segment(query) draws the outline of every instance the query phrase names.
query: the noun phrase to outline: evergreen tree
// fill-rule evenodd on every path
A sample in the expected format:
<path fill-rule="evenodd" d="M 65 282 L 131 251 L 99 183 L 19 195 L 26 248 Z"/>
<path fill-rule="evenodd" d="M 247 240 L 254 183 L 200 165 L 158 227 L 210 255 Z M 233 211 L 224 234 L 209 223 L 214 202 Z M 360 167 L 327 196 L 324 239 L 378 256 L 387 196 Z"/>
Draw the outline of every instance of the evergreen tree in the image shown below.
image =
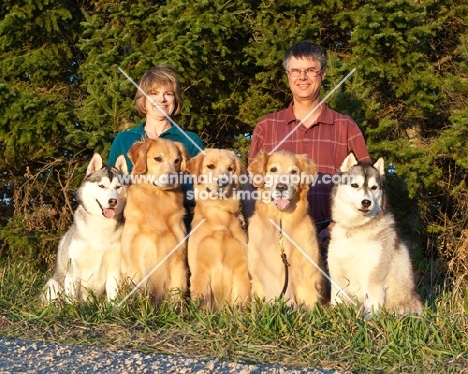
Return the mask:
<path fill-rule="evenodd" d="M 40 248 L 46 246 L 51 231 L 54 236 L 60 221 L 60 207 L 67 209 L 58 178 L 66 184 L 73 174 L 65 178 L 63 172 L 68 158 L 87 145 L 75 145 L 67 143 L 67 135 L 74 129 L 75 119 L 73 110 L 78 98 L 75 86 L 80 82 L 75 73 L 84 56 L 75 48 L 75 41 L 79 32 L 80 10 L 74 1 L 53 0 L 49 1 L 13 1 L 5 0 L 0 7 L 0 105 L 0 148 L 3 156 L 0 160 L 2 205 L 1 225 L 7 224 L 5 229 L 1 228 L 0 235 L 18 254 L 36 254 Z"/>
<path fill-rule="evenodd" d="M 37 162 L 41 164 L 56 157 L 62 157 L 67 146 L 65 142 L 68 126 L 74 122 L 73 111 L 76 98 L 75 87 L 79 80 L 75 73 L 83 57 L 74 44 L 78 32 L 77 27 L 80 21 L 79 12 L 75 2 L 57 1 L 4 1 L 2 7 L 2 20 L 0 24 L 0 74 L 2 94 L 0 125 L 0 142 L 4 157 L 0 162 L 0 167 L 15 170 L 24 169 L 25 164 L 31 167 Z"/>
<path fill-rule="evenodd" d="M 457 241 L 466 225 L 466 204 L 460 204 L 466 195 L 466 146 L 466 123 L 463 119 L 467 109 L 466 61 L 467 5 L 448 1 L 356 1 L 346 4 L 334 1 L 311 3 L 280 1 L 262 2 L 252 20 L 252 30 L 255 40 L 245 50 L 256 67 L 258 84 L 252 84 L 249 90 L 250 99 L 242 104 L 240 117 L 253 125 L 263 114 L 286 107 L 290 99 L 281 65 L 282 54 L 291 44 L 302 39 L 312 39 L 327 49 L 329 60 L 323 94 L 328 93 L 352 68 L 357 70 L 329 100 L 329 105 L 338 111 L 349 114 L 357 121 L 364 133 L 372 157 L 384 156 L 389 168 L 388 180 L 392 199 L 398 219 L 404 229 L 414 236 L 421 234 L 429 235 L 428 254 L 432 257 L 443 257 L 456 269 L 466 256 L 456 256 Z"/>
<path fill-rule="evenodd" d="M 310 39 L 325 47 L 329 58 L 323 96 L 354 68 L 355 72 L 327 101 L 332 108 L 352 116 L 363 130 L 372 157 L 384 156 L 389 167 L 388 180 L 398 220 L 413 234 L 422 233 L 428 237 L 427 254 L 442 259 L 454 274 L 461 271 L 468 213 L 466 184 L 468 123 L 468 4 L 451 0 L 400 0 L 304 1 L 278 0 L 221 2 L 217 0 L 159 1 L 153 0 L 76 2 L 69 0 L 5 0 L 0 5 L 0 148 L 4 156 L 0 160 L 2 204 L 0 239 L 18 248 L 49 245 L 40 232 L 56 233 L 68 224 L 73 203 L 71 191 L 79 180 L 92 152 L 99 151 L 106 158 L 111 143 L 117 132 L 137 124 L 140 120 L 133 103 L 135 88 L 118 69 L 124 69 L 137 83 L 145 71 L 160 62 L 174 66 L 181 80 L 185 104 L 183 112 L 176 120 L 183 128 L 197 132 L 209 146 L 236 149 L 245 158 L 248 150 L 249 134 L 261 116 L 287 106 L 291 98 L 281 60 L 286 49 L 299 40 Z"/>
<path fill-rule="evenodd" d="M 88 57 L 80 70 L 88 94 L 79 113 L 86 132 L 90 130 L 106 133 L 112 138 L 119 131 L 136 124 L 141 120 L 137 115 L 132 102 L 136 89 L 118 69 L 123 69 L 137 83 L 145 71 L 160 63 L 168 64 L 176 70 L 182 84 L 184 104 L 182 115 L 176 120 L 182 128 L 197 132 L 207 144 L 226 147 L 232 146 L 235 136 L 249 129 L 246 125 L 235 120 L 240 102 L 246 100 L 245 91 L 246 72 L 243 63 L 242 49 L 248 40 L 247 27 L 242 21 L 250 12 L 243 1 L 224 2 L 213 1 L 173 1 L 163 4 L 148 1 L 108 3 L 96 1 L 94 14 L 88 15 L 80 45 L 81 49 Z"/>

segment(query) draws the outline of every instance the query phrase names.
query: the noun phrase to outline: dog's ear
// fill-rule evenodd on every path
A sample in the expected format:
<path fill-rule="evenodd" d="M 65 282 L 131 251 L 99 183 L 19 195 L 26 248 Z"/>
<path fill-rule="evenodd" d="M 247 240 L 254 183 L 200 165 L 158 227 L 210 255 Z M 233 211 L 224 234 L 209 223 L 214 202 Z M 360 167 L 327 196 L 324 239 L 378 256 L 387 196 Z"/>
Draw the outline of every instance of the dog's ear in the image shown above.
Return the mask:
<path fill-rule="evenodd" d="M 142 174 L 146 173 L 147 169 L 146 157 L 147 151 L 147 142 L 141 141 L 133 144 L 128 153 L 128 155 L 133 164 L 133 168 L 132 173 L 137 174 Z"/>
<path fill-rule="evenodd" d="M 379 172 L 381 176 L 384 176 L 385 174 L 384 160 L 381 156 L 373 165 Z"/>
<path fill-rule="evenodd" d="M 307 154 L 296 154 L 295 156 L 299 164 L 299 167 L 301 171 L 301 180 L 300 180 L 302 185 L 307 185 L 311 184 L 313 180 L 317 173 L 316 165 L 315 164 L 310 158 Z"/>
<path fill-rule="evenodd" d="M 236 172 L 235 174 L 239 177 L 241 175 L 247 175 L 248 173 L 247 169 L 243 162 L 242 161 L 238 156 L 234 154 L 235 158 Z"/>
<path fill-rule="evenodd" d="M 183 144 L 178 142 L 174 142 L 174 143 L 178 149 L 182 158 L 182 159 L 179 172 L 185 172 L 187 169 L 187 164 L 190 159 L 190 156 L 188 152 Z"/>
<path fill-rule="evenodd" d="M 340 171 L 343 172 L 347 172 L 354 166 L 358 164 L 358 161 L 353 151 L 351 151 L 344 160 L 340 168 Z"/>
<path fill-rule="evenodd" d="M 128 174 L 128 169 L 127 165 L 126 160 L 123 154 L 122 154 L 120 155 L 119 155 L 116 161 L 115 167 L 122 173 L 125 175 Z"/>
<path fill-rule="evenodd" d="M 195 156 L 196 157 L 191 158 L 188 160 L 186 169 L 188 170 L 190 174 L 195 175 L 200 175 L 202 172 L 202 167 L 205 155 L 204 153 L 200 153 Z"/>
<path fill-rule="evenodd" d="M 89 164 L 88 165 L 86 175 L 88 175 L 95 172 L 99 170 L 103 167 L 103 163 L 102 158 L 99 153 L 94 153 L 94 154 Z"/>
<path fill-rule="evenodd" d="M 250 174 L 253 186 L 257 188 L 262 187 L 265 181 L 265 170 L 268 160 L 269 156 L 267 152 L 262 149 L 254 158 L 251 163 L 248 167 L 248 171 Z"/>

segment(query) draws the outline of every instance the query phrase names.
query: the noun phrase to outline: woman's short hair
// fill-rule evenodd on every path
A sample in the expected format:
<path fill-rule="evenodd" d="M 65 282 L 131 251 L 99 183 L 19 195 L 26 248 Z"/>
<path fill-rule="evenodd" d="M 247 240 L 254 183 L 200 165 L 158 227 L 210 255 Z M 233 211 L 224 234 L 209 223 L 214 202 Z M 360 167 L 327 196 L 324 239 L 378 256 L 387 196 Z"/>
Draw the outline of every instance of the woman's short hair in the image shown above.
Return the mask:
<path fill-rule="evenodd" d="M 327 57 L 325 52 L 322 47 L 308 40 L 304 40 L 294 44 L 294 45 L 287 50 L 283 58 L 283 62 L 282 62 L 284 70 L 288 70 L 288 63 L 290 58 L 293 57 L 300 59 L 301 58 L 311 58 L 317 61 L 321 64 L 321 70 L 325 70 L 327 62 Z"/>
<path fill-rule="evenodd" d="M 175 104 L 174 110 L 170 115 L 176 115 L 181 112 L 183 101 L 182 101 L 180 84 L 175 72 L 172 68 L 164 64 L 160 64 L 147 71 L 141 79 L 139 85 L 142 90 L 148 95 L 162 87 L 169 87 L 174 92 Z M 135 103 L 137 110 L 141 116 L 145 117 L 147 113 L 145 102 L 145 95 L 138 89 L 135 96 Z"/>

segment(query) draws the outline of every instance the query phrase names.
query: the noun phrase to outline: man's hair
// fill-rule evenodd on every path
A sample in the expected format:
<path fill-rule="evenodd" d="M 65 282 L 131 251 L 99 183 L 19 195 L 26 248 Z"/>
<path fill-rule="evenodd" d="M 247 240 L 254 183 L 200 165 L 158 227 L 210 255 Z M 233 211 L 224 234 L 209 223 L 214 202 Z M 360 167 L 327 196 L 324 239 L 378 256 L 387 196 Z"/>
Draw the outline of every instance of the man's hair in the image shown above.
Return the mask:
<path fill-rule="evenodd" d="M 304 40 L 294 44 L 292 47 L 287 50 L 283 58 L 283 66 L 285 70 L 288 70 L 288 63 L 291 57 L 300 58 L 311 58 L 320 62 L 321 66 L 321 70 L 325 70 L 327 62 L 327 57 L 325 52 L 322 47 L 308 40 Z"/>
<path fill-rule="evenodd" d="M 151 95 L 155 91 L 159 89 L 168 87 L 170 90 L 174 92 L 175 104 L 174 110 L 170 115 L 175 115 L 180 114 L 183 102 L 182 101 L 180 84 L 175 72 L 172 68 L 164 64 L 160 64 L 147 71 L 140 80 L 139 86 L 147 95 Z M 135 102 L 136 108 L 140 115 L 144 117 L 147 112 L 145 104 L 146 98 L 144 94 L 138 89 L 135 96 Z"/>

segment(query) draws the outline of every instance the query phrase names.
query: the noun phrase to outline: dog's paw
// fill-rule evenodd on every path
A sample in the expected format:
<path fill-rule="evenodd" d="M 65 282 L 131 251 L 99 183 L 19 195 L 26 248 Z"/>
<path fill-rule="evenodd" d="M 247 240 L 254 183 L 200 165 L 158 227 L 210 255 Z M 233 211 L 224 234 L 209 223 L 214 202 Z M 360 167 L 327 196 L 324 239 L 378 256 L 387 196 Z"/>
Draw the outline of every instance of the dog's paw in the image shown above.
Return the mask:
<path fill-rule="evenodd" d="M 55 279 L 51 278 L 47 281 L 47 282 L 44 289 L 42 294 L 41 295 L 41 301 L 43 305 L 47 305 L 58 299 L 62 291 L 63 291 L 59 284 Z"/>
<path fill-rule="evenodd" d="M 378 304 L 375 304 L 368 301 L 370 300 L 367 299 L 364 304 L 363 313 L 363 318 L 367 320 L 369 320 L 378 315 L 379 311 L 379 307 Z"/>

